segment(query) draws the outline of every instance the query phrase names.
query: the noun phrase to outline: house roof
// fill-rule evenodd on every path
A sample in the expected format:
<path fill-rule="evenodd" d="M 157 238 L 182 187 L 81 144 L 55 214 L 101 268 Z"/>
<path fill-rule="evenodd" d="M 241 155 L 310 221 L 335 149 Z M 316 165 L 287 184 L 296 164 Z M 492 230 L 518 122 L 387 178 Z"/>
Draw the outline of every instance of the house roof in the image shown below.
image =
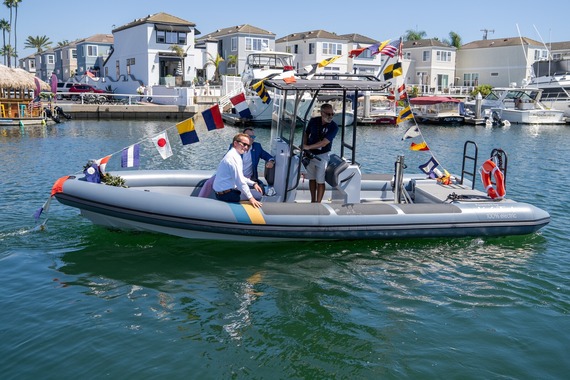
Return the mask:
<path fill-rule="evenodd" d="M 570 41 L 566 41 L 562 42 L 555 42 L 545 44 L 553 51 L 562 50 L 570 50 Z"/>
<path fill-rule="evenodd" d="M 347 37 L 337 35 L 337 34 L 333 33 L 323 30 L 312 30 L 314 31 L 301 32 L 297 33 L 293 33 L 279 39 L 275 42 L 288 42 L 300 40 L 313 39 L 320 39 L 337 40 L 348 41 Z"/>
<path fill-rule="evenodd" d="M 247 34 L 262 35 L 275 36 L 275 34 L 269 31 L 247 24 L 242 24 L 244 25 L 240 25 L 219 29 L 211 33 L 207 34 L 200 38 L 200 40 L 215 39 L 229 35 L 236 34 Z"/>
<path fill-rule="evenodd" d="M 373 39 L 356 33 L 351 33 L 353 34 L 345 34 L 338 36 L 341 37 L 346 38 L 349 42 L 365 44 L 374 44 L 380 42 L 378 41 Z"/>
<path fill-rule="evenodd" d="M 146 16 L 142 18 L 136 19 L 131 22 L 112 30 L 112 33 L 131 28 L 139 25 L 146 24 L 162 24 L 182 26 L 195 27 L 196 24 L 166 13 L 161 12 L 155 14 Z"/>
<path fill-rule="evenodd" d="M 422 39 L 420 40 L 415 40 L 403 41 L 402 45 L 403 49 L 423 48 L 428 47 L 437 47 L 454 48 L 454 47 L 435 39 Z"/>
<path fill-rule="evenodd" d="M 475 41 L 462 45 L 460 49 L 474 49 L 485 48 L 500 47 L 517 46 L 521 46 L 521 44 L 528 45 L 535 45 L 542 46 L 542 43 L 539 42 L 526 37 L 511 37 L 507 38 L 503 38 L 482 40 Z"/>
<path fill-rule="evenodd" d="M 114 38 L 112 34 L 95 34 L 95 35 L 82 39 L 80 39 L 76 41 L 74 41 L 75 44 L 79 44 L 84 42 L 99 43 L 108 43 L 112 44 L 114 42 Z"/>

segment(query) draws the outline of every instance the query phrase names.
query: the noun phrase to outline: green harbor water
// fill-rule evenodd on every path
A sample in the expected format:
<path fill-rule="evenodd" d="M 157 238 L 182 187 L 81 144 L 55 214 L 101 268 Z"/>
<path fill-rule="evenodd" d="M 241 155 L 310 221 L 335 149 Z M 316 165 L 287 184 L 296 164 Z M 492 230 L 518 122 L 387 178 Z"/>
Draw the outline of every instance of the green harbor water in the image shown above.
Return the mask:
<path fill-rule="evenodd" d="M 0 366 L 2 379 L 422 379 L 566 379 L 570 370 L 570 263 L 568 171 L 567 162 L 570 126 L 513 126 L 506 128 L 420 126 L 431 151 L 449 172 L 459 173 L 465 140 L 478 143 L 480 162 L 496 147 L 508 152 L 507 196 L 548 210 L 552 222 L 537 233 L 518 237 L 282 243 L 235 243 L 189 240 L 161 235 L 112 231 L 91 224 L 75 210 L 52 201 L 45 230 L 38 229 L 32 215 L 49 197 L 51 186 L 59 177 L 81 171 L 88 159 L 100 158 L 142 140 L 142 167 L 161 169 L 215 169 L 237 128 L 231 126 L 211 132 L 198 128 L 200 143 L 182 147 L 171 122 L 143 121 L 71 121 L 46 127 L 0 128 L 1 189 L 0 215 Z M 401 141 L 406 128 L 375 126 L 361 129 L 358 159 L 364 171 L 392 172 L 397 154 L 406 155 L 407 172 L 415 173 L 430 153 L 409 151 L 409 141 Z M 174 155 L 164 161 L 145 139 L 167 128 Z M 257 129 L 257 140 L 269 149 L 269 129 Z M 114 155 L 106 169 L 120 169 L 120 155 Z"/>

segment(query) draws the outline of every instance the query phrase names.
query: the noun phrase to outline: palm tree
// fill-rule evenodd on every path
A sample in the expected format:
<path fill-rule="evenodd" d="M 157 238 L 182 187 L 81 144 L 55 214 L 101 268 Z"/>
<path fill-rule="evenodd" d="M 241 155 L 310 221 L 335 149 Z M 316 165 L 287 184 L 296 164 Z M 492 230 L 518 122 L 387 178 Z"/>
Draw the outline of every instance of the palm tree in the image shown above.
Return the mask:
<path fill-rule="evenodd" d="M 449 45 L 456 47 L 458 49 L 459 49 L 462 43 L 461 42 L 461 37 L 456 33 L 452 31 L 449 34 L 450 41 L 449 42 L 447 41 Z"/>
<path fill-rule="evenodd" d="M 183 61 L 186 54 L 185 50 L 180 46 L 178 45 L 171 45 L 170 47 L 171 51 L 172 51 L 179 57 L 180 61 L 176 70 L 175 75 L 178 76 L 182 76 L 183 74 Z"/>
<path fill-rule="evenodd" d="M 2 30 L 3 36 L 3 50 L 5 50 L 6 45 L 6 41 L 5 37 L 6 31 L 10 32 L 10 23 L 5 19 L 1 19 L 0 22 L 0 29 Z M 6 55 L 4 55 L 4 65 L 6 65 Z"/>
<path fill-rule="evenodd" d="M 224 62 L 224 60 L 218 53 L 216 57 L 214 58 L 209 52 L 208 55 L 209 58 L 205 66 L 213 65 L 215 68 L 214 77 L 214 81 L 219 84 L 219 78 L 220 74 L 219 73 L 219 67 L 221 62 Z"/>
<path fill-rule="evenodd" d="M 235 68 L 236 74 L 237 76 L 237 63 L 238 59 L 237 55 L 229 55 L 227 59 L 226 63 L 228 67 L 230 66 L 234 66 Z"/>
<path fill-rule="evenodd" d="M 4 0 L 4 4 L 9 8 L 10 12 L 10 23 L 9 40 L 9 44 L 11 40 L 11 30 L 15 31 L 14 32 L 14 41 L 13 56 L 17 58 L 17 35 L 16 31 L 17 17 L 17 13 L 18 5 L 23 0 Z M 13 16 L 13 10 L 15 14 L 14 24 L 12 24 Z M 8 62 L 8 66 L 11 67 L 11 57 Z M 12 26 L 13 25 L 13 29 Z"/>
<path fill-rule="evenodd" d="M 405 34 L 404 39 L 407 41 L 415 41 L 423 39 L 426 37 L 427 33 L 424 31 L 411 30 L 407 30 Z"/>
<path fill-rule="evenodd" d="M 51 42 L 48 37 L 44 35 L 45 36 L 38 36 L 34 37 L 32 36 L 28 36 L 24 47 L 27 48 L 32 48 L 36 49 L 37 53 L 40 53 L 51 46 Z"/>
<path fill-rule="evenodd" d="M 69 40 L 64 40 L 57 43 L 58 48 L 59 47 L 63 47 L 69 44 L 70 43 Z"/>

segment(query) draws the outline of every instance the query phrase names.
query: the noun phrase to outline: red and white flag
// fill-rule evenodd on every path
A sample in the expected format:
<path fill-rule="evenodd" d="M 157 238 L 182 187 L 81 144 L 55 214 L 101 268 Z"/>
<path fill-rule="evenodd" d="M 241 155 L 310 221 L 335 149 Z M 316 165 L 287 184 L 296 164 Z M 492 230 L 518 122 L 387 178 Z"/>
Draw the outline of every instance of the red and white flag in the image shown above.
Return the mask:
<path fill-rule="evenodd" d="M 239 114 L 241 118 L 248 119 L 252 119 L 252 115 L 247 103 L 246 98 L 244 93 L 241 93 L 231 98 L 230 99 L 231 103 Z"/>
<path fill-rule="evenodd" d="M 172 150 L 166 132 L 163 132 L 153 137 L 152 136 L 152 140 L 159 153 L 160 153 L 163 159 L 165 159 L 173 155 Z"/>
<path fill-rule="evenodd" d="M 95 162 L 98 166 L 101 173 L 105 174 L 105 172 L 106 166 L 108 162 L 112 155 L 109 155 L 102 158 L 95 160 Z"/>

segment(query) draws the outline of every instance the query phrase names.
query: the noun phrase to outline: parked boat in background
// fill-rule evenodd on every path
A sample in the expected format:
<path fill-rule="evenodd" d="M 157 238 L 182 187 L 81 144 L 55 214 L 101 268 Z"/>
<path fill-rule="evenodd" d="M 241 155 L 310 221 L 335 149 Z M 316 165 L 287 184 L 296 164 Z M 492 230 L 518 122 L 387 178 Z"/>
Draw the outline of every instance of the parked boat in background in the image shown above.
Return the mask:
<path fill-rule="evenodd" d="M 293 64 L 294 55 L 290 53 L 273 51 L 257 51 L 249 54 L 247 57 L 244 70 L 241 76 L 246 98 L 247 105 L 251 113 L 251 119 L 244 119 L 240 117 L 234 108 L 231 114 L 222 115 L 226 121 L 232 124 L 248 124 L 260 126 L 269 126 L 271 122 L 271 116 L 273 109 L 273 97 L 269 93 L 269 100 L 262 99 L 256 91 L 252 87 L 255 83 L 267 78 L 280 78 L 292 76 L 295 72 Z"/>
<path fill-rule="evenodd" d="M 525 87 L 542 89 L 541 101 L 546 107 L 563 111 L 565 117 L 570 118 L 570 60 L 564 59 L 565 60 L 542 61 L 538 61 L 533 64 L 533 71 L 536 76 L 529 80 Z"/>
<path fill-rule="evenodd" d="M 359 98 L 358 107 L 358 122 L 361 124 L 390 125 L 396 125 L 397 116 L 396 107 L 396 101 L 388 99 L 388 96 L 380 95 L 373 96 L 366 93 L 364 96 Z"/>
<path fill-rule="evenodd" d="M 465 120 L 464 103 L 460 100 L 452 97 L 430 96 L 418 97 L 410 98 L 410 103 L 412 107 L 412 111 L 417 122 L 422 123 L 426 123 L 442 125 L 456 125 L 463 124 Z"/>
<path fill-rule="evenodd" d="M 544 105 L 541 101 L 542 90 L 537 88 L 524 87 L 496 87 L 481 101 L 481 111 L 486 117 L 490 117 L 494 111 L 500 119 L 507 120 L 511 123 L 526 124 L 562 124 L 566 122 L 564 118 L 564 111 L 554 109 L 550 109 Z M 466 102 L 467 107 L 474 111 L 475 101 Z"/>

